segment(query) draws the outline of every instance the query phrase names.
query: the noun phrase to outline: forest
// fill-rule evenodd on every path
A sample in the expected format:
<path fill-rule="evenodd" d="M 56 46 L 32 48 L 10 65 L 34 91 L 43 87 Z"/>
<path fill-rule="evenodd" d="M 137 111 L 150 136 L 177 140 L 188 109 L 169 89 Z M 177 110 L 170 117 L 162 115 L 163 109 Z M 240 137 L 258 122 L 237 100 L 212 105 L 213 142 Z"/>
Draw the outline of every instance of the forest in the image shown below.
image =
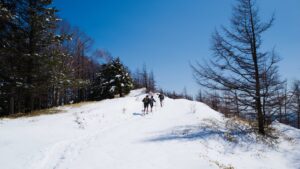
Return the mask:
<path fill-rule="evenodd" d="M 112 98 L 117 95 L 122 96 L 135 87 L 149 86 L 154 86 L 154 76 L 145 67 L 143 71 L 134 76 L 135 81 L 133 81 L 132 75 L 127 67 L 121 61 L 119 57 L 114 57 L 107 51 L 100 49 L 92 49 L 93 43 L 93 39 L 87 35 L 77 27 L 71 26 L 67 21 L 63 21 L 57 15 L 58 10 L 53 5 L 51 0 L 1 0 L 0 5 L 0 20 L 1 24 L 0 29 L 0 56 L 1 60 L 0 65 L 0 116 L 12 115 L 19 113 L 31 113 L 32 111 L 57 106 L 85 101 L 100 100 L 107 98 Z"/>

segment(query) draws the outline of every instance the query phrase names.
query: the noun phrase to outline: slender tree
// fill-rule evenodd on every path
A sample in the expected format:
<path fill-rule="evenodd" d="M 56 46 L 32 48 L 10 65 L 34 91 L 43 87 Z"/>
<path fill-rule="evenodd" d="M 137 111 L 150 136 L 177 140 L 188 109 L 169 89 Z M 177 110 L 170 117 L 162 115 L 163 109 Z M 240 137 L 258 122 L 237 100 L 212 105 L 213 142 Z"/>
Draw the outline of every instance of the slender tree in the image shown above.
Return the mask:
<path fill-rule="evenodd" d="M 212 50 L 214 53 L 214 58 L 202 65 L 201 64 L 191 65 L 197 82 L 201 85 L 211 89 L 221 90 L 225 91 L 236 92 L 239 99 L 240 106 L 245 111 L 255 112 L 256 114 L 258 125 L 258 130 L 260 134 L 265 134 L 264 125 L 264 114 L 269 113 L 263 111 L 270 111 L 270 109 L 264 109 L 266 105 L 272 102 L 274 90 L 278 89 L 281 83 L 278 77 L 276 62 L 280 61 L 274 52 L 264 52 L 261 50 L 262 42 L 262 34 L 272 26 L 274 20 L 274 16 L 267 22 L 262 22 L 259 17 L 258 10 L 254 0 L 238 0 L 237 4 L 233 9 L 233 16 L 231 20 L 231 29 L 228 29 L 222 26 L 223 36 L 220 32 L 216 31 L 213 36 L 213 45 Z"/>
<path fill-rule="evenodd" d="M 135 90 L 136 89 L 144 87 L 143 86 L 142 77 L 141 76 L 141 72 L 139 68 L 137 68 L 133 74 L 133 80 Z"/>
<path fill-rule="evenodd" d="M 141 77 L 142 75 L 142 87 L 143 85 L 146 89 L 148 93 L 149 90 L 149 76 L 148 71 L 145 63 L 143 66 Z"/>
<path fill-rule="evenodd" d="M 204 102 L 204 97 L 201 90 L 199 90 L 196 96 L 195 100 L 199 102 Z"/>
<path fill-rule="evenodd" d="M 156 89 L 156 83 L 153 71 L 151 71 L 148 75 L 149 79 L 148 80 L 148 87 L 150 91 L 154 92 Z"/>
<path fill-rule="evenodd" d="M 17 48 L 18 44 L 16 40 L 20 37 L 19 24 L 15 16 L 18 16 L 17 9 L 17 4 L 15 0 L 2 0 L 0 3 L 0 61 L 0 115 L 13 114 L 15 111 L 15 102 L 17 89 L 17 85 L 21 81 L 18 75 L 16 64 L 20 60 L 17 60 Z"/>
<path fill-rule="evenodd" d="M 137 88 L 145 87 L 147 92 L 154 91 L 156 91 L 156 84 L 155 77 L 153 71 L 148 72 L 146 65 L 144 64 L 141 72 L 140 69 L 136 69 L 136 70 L 133 75 L 133 79 L 134 87 Z"/>
<path fill-rule="evenodd" d="M 295 81 L 293 84 L 293 94 L 291 102 L 291 110 L 296 114 L 297 118 L 297 127 L 300 128 L 300 81 Z"/>
<path fill-rule="evenodd" d="M 53 45 L 60 44 L 62 40 L 62 36 L 56 34 L 57 23 L 60 21 L 56 14 L 58 11 L 55 7 L 51 6 L 52 4 L 52 0 L 24 0 L 24 8 L 22 12 L 24 14 L 22 19 L 24 20 L 24 30 L 26 42 L 23 54 L 26 60 L 24 64 L 25 66 L 25 83 L 26 87 L 25 102 L 25 111 L 29 112 L 39 107 L 40 100 L 39 96 L 43 94 L 47 94 L 47 85 L 51 78 L 51 69 L 53 58 L 57 57 L 57 55 L 51 55 L 51 50 Z"/>

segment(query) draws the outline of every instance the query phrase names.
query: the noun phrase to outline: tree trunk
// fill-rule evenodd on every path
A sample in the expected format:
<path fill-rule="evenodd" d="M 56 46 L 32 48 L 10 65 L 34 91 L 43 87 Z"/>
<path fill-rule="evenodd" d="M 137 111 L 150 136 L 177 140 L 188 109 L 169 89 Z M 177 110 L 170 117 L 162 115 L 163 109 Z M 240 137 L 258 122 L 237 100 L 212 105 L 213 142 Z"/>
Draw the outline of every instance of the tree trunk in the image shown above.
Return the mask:
<path fill-rule="evenodd" d="M 56 94 L 56 98 L 55 102 L 56 106 L 59 106 L 60 104 L 59 100 L 60 102 L 60 93 L 58 88 Z"/>
<path fill-rule="evenodd" d="M 254 63 L 255 73 L 255 90 L 256 88 L 255 97 L 255 103 L 257 114 L 259 133 L 264 135 L 265 134 L 264 127 L 264 118 L 262 110 L 261 98 L 260 89 L 260 81 L 258 64 L 257 51 L 256 41 L 256 37 L 254 25 L 253 18 L 252 10 L 250 7 L 250 16 L 252 35 L 252 41 L 251 45 L 252 53 L 252 58 Z M 249 0 L 249 5 L 251 8 L 251 3 Z"/>
<path fill-rule="evenodd" d="M 52 102 L 52 106 L 56 106 L 56 90 L 54 86 L 53 89 L 53 93 Z"/>
<path fill-rule="evenodd" d="M 300 99 L 298 95 L 298 127 L 300 130 Z"/>
<path fill-rule="evenodd" d="M 280 103 L 279 106 L 279 122 L 282 123 L 282 105 L 281 104 L 283 103 Z"/>
<path fill-rule="evenodd" d="M 299 109 L 298 112 L 298 129 L 300 129 L 300 111 Z M 300 107 L 298 108 L 300 109 Z"/>
<path fill-rule="evenodd" d="M 14 114 L 15 112 L 14 106 L 15 104 L 14 98 L 12 95 L 10 98 L 10 114 Z"/>
<path fill-rule="evenodd" d="M 39 101 L 38 106 L 39 104 L 38 108 L 41 109 L 42 107 L 42 99 L 40 95 L 39 97 Z"/>
<path fill-rule="evenodd" d="M 236 111 L 236 114 L 239 118 L 240 113 L 239 108 L 238 98 L 236 90 L 234 94 L 235 94 L 234 98 L 235 97 Z"/>
<path fill-rule="evenodd" d="M 120 97 L 123 97 L 122 88 L 121 86 L 119 89 L 119 93 Z"/>

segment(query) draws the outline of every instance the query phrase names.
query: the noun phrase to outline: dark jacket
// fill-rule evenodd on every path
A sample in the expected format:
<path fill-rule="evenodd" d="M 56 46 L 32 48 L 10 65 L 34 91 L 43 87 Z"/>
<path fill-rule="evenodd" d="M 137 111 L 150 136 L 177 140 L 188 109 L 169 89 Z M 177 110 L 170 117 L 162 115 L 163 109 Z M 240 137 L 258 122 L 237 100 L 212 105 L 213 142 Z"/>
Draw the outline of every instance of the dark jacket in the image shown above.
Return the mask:
<path fill-rule="evenodd" d="M 161 101 L 164 100 L 164 95 L 163 94 L 159 94 L 159 96 L 158 96 Z"/>
<path fill-rule="evenodd" d="M 147 97 L 146 97 L 141 101 L 145 104 L 143 105 L 149 105 L 150 101 L 151 100 Z"/>
<path fill-rule="evenodd" d="M 150 99 L 150 106 L 153 107 L 154 102 L 156 102 L 154 98 L 150 98 L 149 101 Z"/>

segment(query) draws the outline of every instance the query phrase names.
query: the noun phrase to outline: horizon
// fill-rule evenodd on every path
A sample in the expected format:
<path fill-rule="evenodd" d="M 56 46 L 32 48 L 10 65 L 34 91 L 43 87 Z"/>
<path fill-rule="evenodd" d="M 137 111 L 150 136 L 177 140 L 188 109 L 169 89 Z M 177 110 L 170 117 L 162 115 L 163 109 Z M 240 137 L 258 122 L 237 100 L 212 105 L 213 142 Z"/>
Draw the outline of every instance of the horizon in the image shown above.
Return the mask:
<path fill-rule="evenodd" d="M 189 64 L 209 58 L 212 54 L 210 50 L 211 42 L 211 36 L 215 29 L 219 29 L 223 24 L 227 28 L 232 14 L 232 7 L 235 3 L 235 0 L 225 1 L 220 1 L 216 0 L 208 1 L 191 1 L 185 2 L 181 0 L 171 1 L 139 1 L 135 0 L 127 1 L 122 0 L 106 1 L 89 0 L 84 3 L 69 0 L 61 1 L 54 0 L 54 4 L 59 10 L 59 16 L 63 19 L 78 27 L 87 34 L 95 41 L 94 48 L 107 50 L 115 57 L 120 57 L 122 62 L 133 72 L 138 68 L 142 68 L 145 63 L 149 71 L 153 70 L 158 87 L 170 91 L 174 91 L 181 93 L 185 87 L 190 95 L 195 96 L 200 88 L 193 78 L 192 71 Z M 299 12 L 300 1 L 294 0 L 289 0 L 288 3 L 279 0 L 271 1 L 257 1 L 260 11 L 260 16 L 263 21 L 267 20 L 275 11 L 275 24 L 264 34 L 263 41 L 263 49 L 270 51 L 275 47 L 275 50 L 282 59 L 279 63 L 279 73 L 283 80 L 286 79 L 290 82 L 299 78 L 298 71 L 300 71 L 299 61 L 300 45 L 300 35 L 296 29 L 300 27 Z"/>

